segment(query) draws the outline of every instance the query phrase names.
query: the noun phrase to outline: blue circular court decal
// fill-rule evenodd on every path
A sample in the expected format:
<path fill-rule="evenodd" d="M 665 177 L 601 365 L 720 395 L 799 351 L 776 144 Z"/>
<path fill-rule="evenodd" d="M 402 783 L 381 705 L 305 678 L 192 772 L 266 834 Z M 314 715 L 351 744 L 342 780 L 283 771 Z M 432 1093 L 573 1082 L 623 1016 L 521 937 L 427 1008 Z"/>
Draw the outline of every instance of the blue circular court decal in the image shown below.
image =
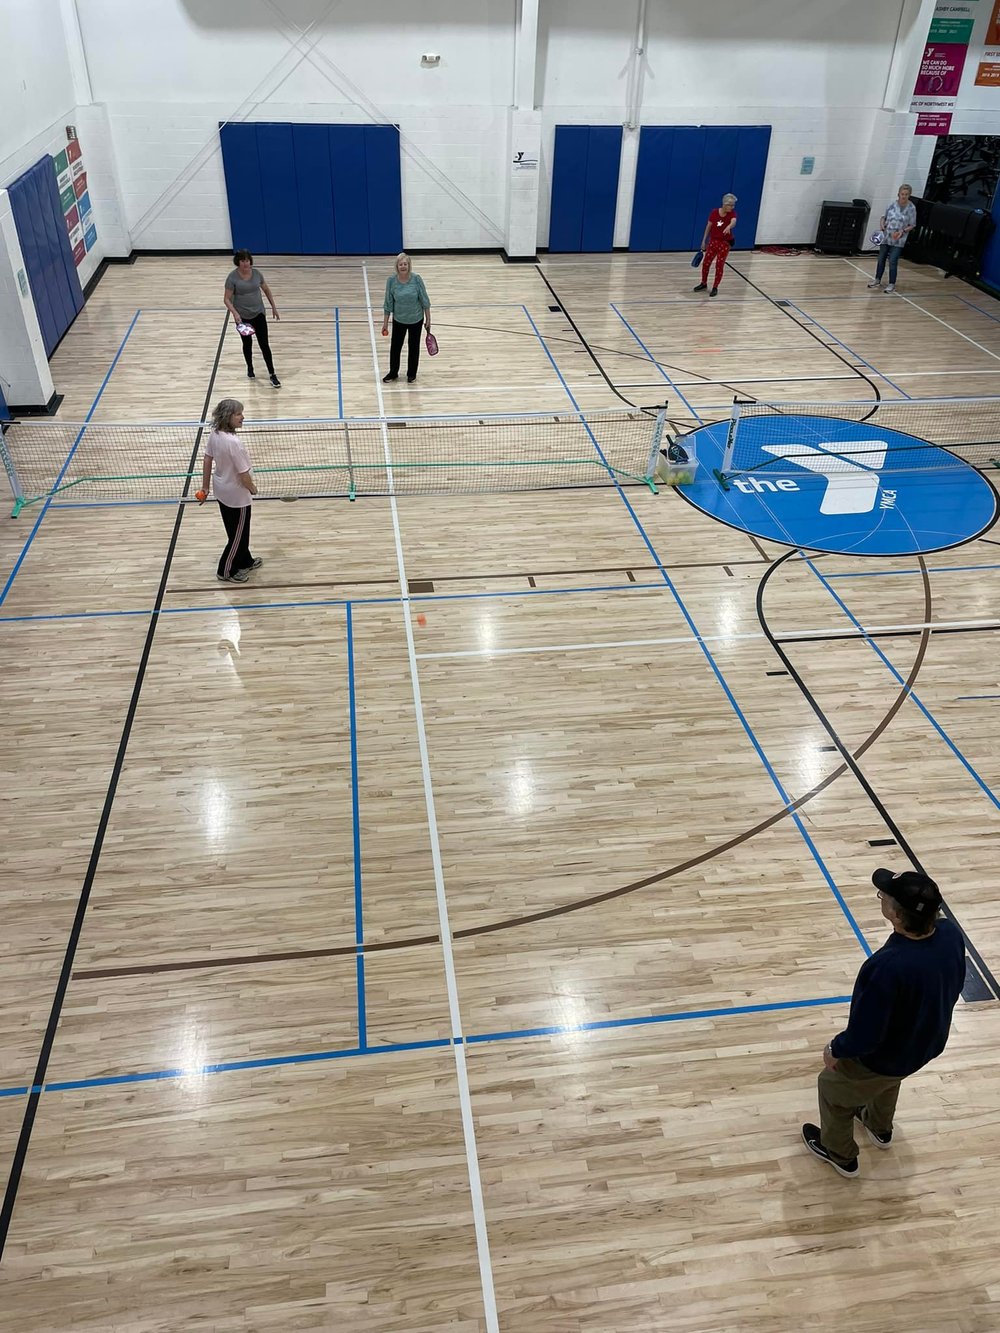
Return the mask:
<path fill-rule="evenodd" d="M 906 433 L 870 423 L 799 414 L 748 416 L 738 422 L 733 469 L 723 486 L 715 473 L 721 468 L 730 424 L 728 420 L 702 427 L 681 438 L 684 445 L 693 444 L 699 465 L 695 481 L 679 488 L 684 497 L 709 516 L 752 535 L 793 547 L 861 556 L 898 556 L 932 552 L 970 541 L 988 529 L 997 517 L 998 497 L 991 483 L 968 463 L 945 450 Z"/>

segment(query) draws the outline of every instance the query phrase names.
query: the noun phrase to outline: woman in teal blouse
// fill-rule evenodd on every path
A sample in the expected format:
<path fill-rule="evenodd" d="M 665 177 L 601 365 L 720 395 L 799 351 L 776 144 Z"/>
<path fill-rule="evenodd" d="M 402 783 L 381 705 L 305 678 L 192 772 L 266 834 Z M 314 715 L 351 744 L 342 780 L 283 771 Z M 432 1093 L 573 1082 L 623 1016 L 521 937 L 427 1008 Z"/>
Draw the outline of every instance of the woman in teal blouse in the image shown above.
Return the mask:
<path fill-rule="evenodd" d="M 383 378 L 384 383 L 394 382 L 398 377 L 401 351 L 404 338 L 408 338 L 407 381 L 412 383 L 416 379 L 419 360 L 421 325 L 425 326 L 428 334 L 431 330 L 430 303 L 422 278 L 412 272 L 410 257 L 401 252 L 396 258 L 395 273 L 387 279 L 384 300 L 383 336 L 388 333 L 390 314 L 392 318 L 389 371 Z"/>

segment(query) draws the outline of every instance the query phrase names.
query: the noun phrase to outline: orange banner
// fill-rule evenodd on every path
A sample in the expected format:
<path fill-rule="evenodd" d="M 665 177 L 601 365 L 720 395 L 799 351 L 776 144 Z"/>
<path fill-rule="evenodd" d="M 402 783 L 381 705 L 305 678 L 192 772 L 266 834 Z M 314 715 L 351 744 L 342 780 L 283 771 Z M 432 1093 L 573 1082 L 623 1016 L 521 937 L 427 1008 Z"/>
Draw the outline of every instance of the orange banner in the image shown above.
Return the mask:
<path fill-rule="evenodd" d="M 981 62 L 978 67 L 974 84 L 981 86 L 1000 86 L 1000 63 Z"/>
<path fill-rule="evenodd" d="M 994 0 L 994 3 L 985 39 L 985 43 L 986 47 L 1000 46 L 1000 0 Z"/>

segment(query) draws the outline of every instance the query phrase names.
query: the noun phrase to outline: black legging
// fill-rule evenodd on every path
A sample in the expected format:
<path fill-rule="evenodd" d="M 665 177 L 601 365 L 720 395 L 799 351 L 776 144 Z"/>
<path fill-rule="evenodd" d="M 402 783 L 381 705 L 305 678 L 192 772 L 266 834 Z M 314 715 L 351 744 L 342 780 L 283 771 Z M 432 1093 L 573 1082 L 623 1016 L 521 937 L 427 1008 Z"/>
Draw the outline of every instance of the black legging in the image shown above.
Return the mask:
<path fill-rule="evenodd" d="M 253 335 L 241 335 L 242 350 L 248 370 L 253 370 L 253 336 L 255 335 L 265 362 L 269 375 L 275 374 L 269 342 L 266 317 L 263 312 L 249 318 L 240 315 L 241 322 L 251 325 L 253 330 Z"/>
<path fill-rule="evenodd" d="M 408 336 L 407 363 L 407 377 L 411 380 L 416 378 L 420 352 L 420 334 L 423 324 L 422 320 L 412 324 L 404 324 L 394 319 L 391 332 L 389 373 L 393 376 L 398 375 L 403 341 Z"/>
<path fill-rule="evenodd" d="M 227 535 L 227 543 L 220 557 L 217 569 L 217 573 L 220 578 L 228 578 L 238 571 L 251 569 L 253 561 L 249 546 L 251 511 L 251 504 L 238 508 L 228 506 L 219 501 L 219 507 Z"/>

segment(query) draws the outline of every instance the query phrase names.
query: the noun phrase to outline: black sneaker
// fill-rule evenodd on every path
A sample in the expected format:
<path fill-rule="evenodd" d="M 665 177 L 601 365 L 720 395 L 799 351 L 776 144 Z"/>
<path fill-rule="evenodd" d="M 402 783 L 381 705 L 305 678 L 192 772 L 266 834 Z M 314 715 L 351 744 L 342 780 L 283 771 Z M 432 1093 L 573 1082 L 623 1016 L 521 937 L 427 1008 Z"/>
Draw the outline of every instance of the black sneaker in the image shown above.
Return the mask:
<path fill-rule="evenodd" d="M 388 373 L 382 377 L 382 383 L 388 383 L 396 381 L 398 377 L 396 374 Z"/>
<path fill-rule="evenodd" d="M 273 387 L 277 388 L 281 388 L 281 382 L 276 374 L 272 373 L 270 376 L 270 383 Z"/>
<path fill-rule="evenodd" d="M 697 285 L 692 289 L 695 291 L 702 291 L 707 290 L 707 283 L 703 282 Z"/>
<path fill-rule="evenodd" d="M 407 383 L 412 383 L 417 379 L 416 375 L 407 375 Z"/>
<path fill-rule="evenodd" d="M 856 1114 L 855 1118 L 859 1121 L 864 1129 L 870 1141 L 878 1148 L 884 1150 L 891 1148 L 892 1144 L 893 1131 L 891 1129 L 883 1134 L 878 1134 L 866 1124 L 861 1114 Z"/>
<path fill-rule="evenodd" d="M 247 378 L 252 380 L 256 378 L 254 369 L 250 368 L 247 372 Z"/>
<path fill-rule="evenodd" d="M 859 1167 L 857 1159 L 849 1165 L 843 1165 L 834 1159 L 823 1146 L 820 1139 L 820 1127 L 810 1123 L 804 1123 L 801 1130 L 803 1141 L 810 1152 L 821 1160 L 826 1162 L 843 1177 L 850 1178 L 856 1178 L 859 1174 Z"/>
<path fill-rule="evenodd" d="M 217 580 L 225 582 L 244 583 L 248 581 L 249 576 L 246 571 L 236 571 L 228 576 L 217 573 Z"/>
<path fill-rule="evenodd" d="M 710 297 L 715 297 L 718 293 L 718 287 L 713 287 L 710 292 Z"/>

